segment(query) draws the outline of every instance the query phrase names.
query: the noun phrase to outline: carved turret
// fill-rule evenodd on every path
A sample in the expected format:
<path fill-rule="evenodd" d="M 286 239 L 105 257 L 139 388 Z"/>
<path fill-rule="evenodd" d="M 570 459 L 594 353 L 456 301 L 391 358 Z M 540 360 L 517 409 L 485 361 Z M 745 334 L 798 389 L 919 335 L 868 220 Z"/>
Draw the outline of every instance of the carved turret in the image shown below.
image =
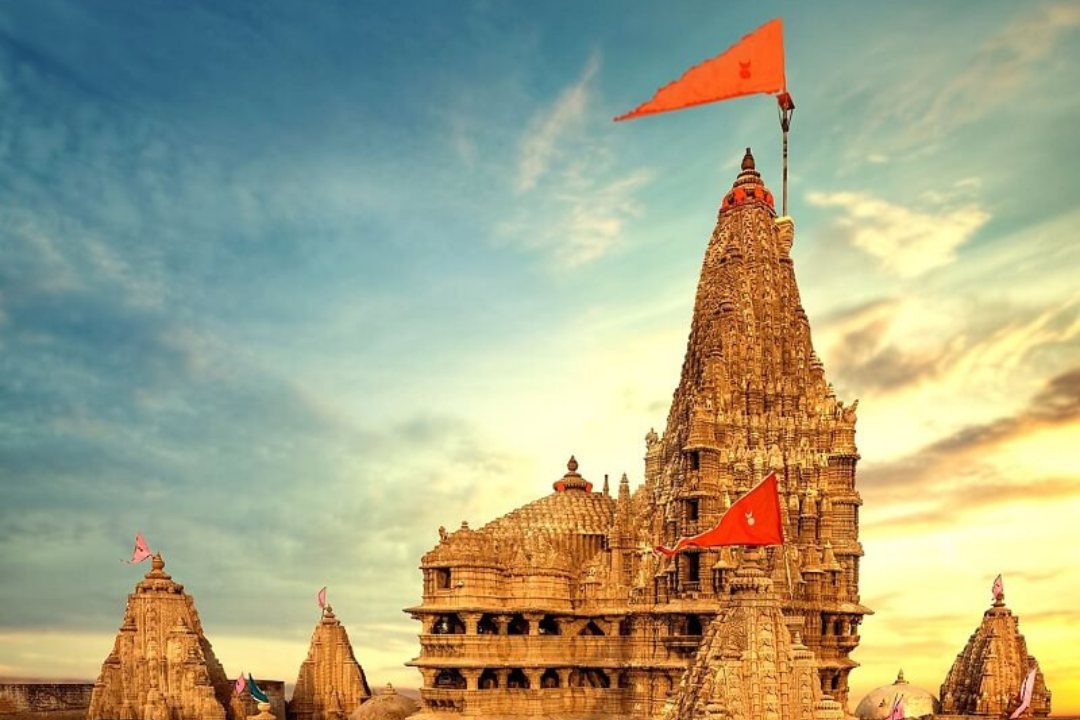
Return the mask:
<path fill-rule="evenodd" d="M 94 687 L 87 716 L 88 720 L 154 720 L 170 716 L 208 720 L 225 720 L 231 686 L 203 631 L 193 600 L 164 570 L 165 564 L 159 553 L 152 557 L 151 568 L 129 596 L 123 620 L 111 652 L 106 659 Z"/>
<path fill-rule="evenodd" d="M 372 695 L 364 673 L 355 656 L 345 628 L 335 616 L 332 607 L 327 606 L 313 633 L 308 656 L 301 666 L 292 698 L 289 704 L 289 715 L 294 720 L 345 720 L 357 707 Z"/>
<path fill-rule="evenodd" d="M 1004 604 L 1004 598 L 1000 596 L 984 614 L 983 619 L 951 667 L 940 689 L 941 711 L 943 715 L 965 715 L 979 717 L 996 718 L 1010 715 L 1019 705 L 1019 692 L 1024 679 L 1037 664 L 1035 658 L 1029 654 L 1024 636 L 1019 632 L 1018 619 Z M 1041 672 L 1037 670 L 1030 709 L 1019 717 L 1026 718 L 1043 718 L 1049 716 L 1051 695 Z"/>

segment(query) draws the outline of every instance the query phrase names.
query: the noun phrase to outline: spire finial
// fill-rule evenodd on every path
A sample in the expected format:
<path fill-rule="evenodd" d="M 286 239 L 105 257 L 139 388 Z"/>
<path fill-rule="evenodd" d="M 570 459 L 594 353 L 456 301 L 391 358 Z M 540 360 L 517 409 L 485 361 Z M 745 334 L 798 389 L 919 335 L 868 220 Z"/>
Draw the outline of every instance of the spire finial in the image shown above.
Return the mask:
<path fill-rule="evenodd" d="M 741 169 L 745 171 L 750 170 L 756 170 L 756 164 L 750 147 L 746 147 L 746 152 L 742 161 Z"/>
<path fill-rule="evenodd" d="M 570 472 L 576 472 L 578 467 L 578 463 L 574 455 L 572 455 L 568 462 L 567 467 Z"/>

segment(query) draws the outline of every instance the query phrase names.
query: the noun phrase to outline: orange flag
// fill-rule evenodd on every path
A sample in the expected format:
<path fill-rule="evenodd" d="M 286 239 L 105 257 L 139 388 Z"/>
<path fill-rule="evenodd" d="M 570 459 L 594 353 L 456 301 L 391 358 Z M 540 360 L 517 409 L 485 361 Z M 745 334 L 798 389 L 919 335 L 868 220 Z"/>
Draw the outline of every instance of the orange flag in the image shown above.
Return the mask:
<path fill-rule="evenodd" d="M 772 472 L 763 480 L 737 500 L 727 509 L 714 527 L 698 535 L 679 539 L 673 548 L 658 546 L 655 551 L 671 557 L 687 547 L 706 548 L 727 545 L 763 546 L 784 544 L 781 512 L 776 473 Z"/>
<path fill-rule="evenodd" d="M 657 113 L 665 112 L 757 93 L 776 93 L 786 90 L 784 63 L 782 21 L 777 17 L 749 34 L 725 52 L 690 69 L 679 79 L 659 89 L 652 99 L 632 111 L 614 119 L 620 121 Z"/>

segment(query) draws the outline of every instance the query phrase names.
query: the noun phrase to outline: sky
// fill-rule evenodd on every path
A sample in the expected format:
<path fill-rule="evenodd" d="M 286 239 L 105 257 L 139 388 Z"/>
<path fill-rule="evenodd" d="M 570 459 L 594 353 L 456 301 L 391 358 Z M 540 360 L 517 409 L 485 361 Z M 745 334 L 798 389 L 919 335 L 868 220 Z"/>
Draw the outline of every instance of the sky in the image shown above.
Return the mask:
<path fill-rule="evenodd" d="M 842 400 L 860 399 L 861 599 L 877 612 L 862 625 L 852 699 L 897 675 L 935 692 L 989 603 L 992 578 L 1003 572 L 1007 600 L 1052 689 L 1055 714 L 1080 713 L 1080 571 L 1075 560 L 1080 537 L 1080 268 L 1076 70 L 1080 54 L 1080 5 L 1070 2 L 747 3 L 559 2 L 63 2 L 39 0 L 0 4 L 0 677 L 95 678 L 114 641 L 127 594 L 148 568 L 123 565 L 138 530 L 192 596 L 225 671 L 294 681 L 319 614 L 314 595 L 325 585 L 371 683 L 417 687 L 418 624 L 401 611 L 420 601 L 419 557 L 438 541 L 438 526 L 480 525 L 549 492 L 573 452 L 588 480 L 642 479 L 645 432 L 662 431 L 684 353 L 698 273 L 720 201 L 750 145 L 767 184 L 780 194 L 780 137 L 774 100 L 761 95 L 617 124 L 610 120 L 769 19 L 784 17 L 788 87 L 797 105 L 791 131 L 790 213 L 796 224 L 795 267 L 817 350 Z"/>

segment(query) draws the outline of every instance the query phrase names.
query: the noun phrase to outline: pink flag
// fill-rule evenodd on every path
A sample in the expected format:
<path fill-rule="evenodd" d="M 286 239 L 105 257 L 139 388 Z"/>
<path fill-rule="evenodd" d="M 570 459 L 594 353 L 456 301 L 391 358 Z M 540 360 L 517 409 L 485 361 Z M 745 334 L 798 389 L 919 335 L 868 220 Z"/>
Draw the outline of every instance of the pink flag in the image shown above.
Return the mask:
<path fill-rule="evenodd" d="M 325 587 L 319 591 L 317 599 L 319 607 L 325 610 L 326 604 L 326 596 L 327 588 Z"/>
<path fill-rule="evenodd" d="M 1010 720 L 1014 720 L 1030 708 L 1037 668 L 1037 664 L 1029 673 L 1023 682 L 1020 690 L 1021 704 L 1010 716 Z"/>
<path fill-rule="evenodd" d="M 1003 583 L 1002 576 L 1000 573 L 994 581 L 992 591 L 993 597 L 995 601 L 1001 601 L 1003 598 Z"/>
<path fill-rule="evenodd" d="M 129 564 L 135 564 L 151 557 L 152 553 L 148 547 L 145 540 L 140 532 L 136 532 L 135 543 L 132 559 L 129 561 L 125 561 Z"/>
<path fill-rule="evenodd" d="M 897 695 L 894 699 L 891 709 L 885 720 L 903 720 L 904 716 L 903 695 Z"/>
<path fill-rule="evenodd" d="M 242 694 L 246 688 L 246 681 L 245 677 L 242 672 L 237 679 L 235 685 L 235 691 L 236 695 Z"/>

